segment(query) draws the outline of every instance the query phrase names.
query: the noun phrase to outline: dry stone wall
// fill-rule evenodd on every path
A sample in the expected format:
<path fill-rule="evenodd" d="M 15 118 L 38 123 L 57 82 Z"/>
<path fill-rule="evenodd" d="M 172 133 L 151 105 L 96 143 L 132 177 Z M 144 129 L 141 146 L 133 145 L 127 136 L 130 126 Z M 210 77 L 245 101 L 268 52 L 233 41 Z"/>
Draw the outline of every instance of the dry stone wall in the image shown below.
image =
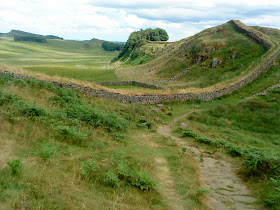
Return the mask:
<path fill-rule="evenodd" d="M 171 78 L 170 78 L 167 80 L 160 80 L 156 81 L 156 83 L 160 83 L 171 82 L 176 79 L 186 74 L 191 68 L 187 68 L 187 69 L 180 73 Z"/>
<path fill-rule="evenodd" d="M 251 82 L 255 79 L 262 73 L 266 71 L 272 63 L 274 59 L 280 55 L 280 50 L 279 50 L 269 58 L 266 63 L 258 67 L 258 69 L 246 78 L 239 82 L 235 84 L 225 88 L 219 90 L 197 94 L 189 93 L 183 94 L 161 95 L 144 95 L 134 96 L 117 93 L 113 93 L 102 90 L 99 90 L 86 87 L 77 86 L 77 85 L 55 82 L 48 82 L 43 80 L 39 80 L 45 82 L 50 83 L 56 86 L 64 88 L 70 88 L 74 90 L 80 91 L 89 95 L 108 99 L 115 100 L 127 103 L 150 104 L 158 103 L 163 102 L 180 101 L 195 100 L 208 101 L 231 93 L 236 90 L 237 90 Z M 269 49 L 271 45 L 256 34 L 250 31 L 248 31 L 239 24 L 234 21 L 230 21 L 238 28 L 238 30 L 245 33 L 256 41 Z M 9 72 L 4 72 L 0 70 L 0 74 L 8 75 L 15 78 L 22 79 L 35 79 L 35 78 L 28 76 L 13 73 Z"/>
<path fill-rule="evenodd" d="M 141 87 L 145 88 L 154 89 L 163 89 L 163 88 L 158 86 L 145 83 L 143 83 L 135 81 L 113 81 L 111 82 L 99 82 L 100 85 L 109 86 L 117 86 L 132 85 Z"/>

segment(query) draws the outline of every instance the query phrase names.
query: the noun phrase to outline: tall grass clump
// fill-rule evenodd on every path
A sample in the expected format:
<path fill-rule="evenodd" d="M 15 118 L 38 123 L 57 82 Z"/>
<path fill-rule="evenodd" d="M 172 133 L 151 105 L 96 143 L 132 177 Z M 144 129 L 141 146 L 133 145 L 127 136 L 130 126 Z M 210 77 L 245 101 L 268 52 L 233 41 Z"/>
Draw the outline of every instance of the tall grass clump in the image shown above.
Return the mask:
<path fill-rule="evenodd" d="M 12 161 L 8 161 L 7 163 L 10 168 L 13 175 L 19 174 L 21 172 L 22 168 L 22 161 L 18 159 Z"/>

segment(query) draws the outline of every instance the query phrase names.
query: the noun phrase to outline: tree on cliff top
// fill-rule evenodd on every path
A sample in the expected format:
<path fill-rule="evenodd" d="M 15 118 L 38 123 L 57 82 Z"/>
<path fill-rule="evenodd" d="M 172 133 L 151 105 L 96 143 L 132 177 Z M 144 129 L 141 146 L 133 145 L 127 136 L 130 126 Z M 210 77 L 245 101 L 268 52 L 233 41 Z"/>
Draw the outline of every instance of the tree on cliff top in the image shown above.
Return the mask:
<path fill-rule="evenodd" d="M 130 55 L 135 49 L 140 47 L 147 43 L 149 41 L 166 41 L 170 38 L 169 37 L 166 31 L 163 29 L 158 28 L 154 29 L 149 28 L 145 30 L 143 30 L 141 29 L 140 31 L 132 32 L 129 37 L 124 47 L 120 53 L 118 57 L 124 59 L 130 56 Z"/>

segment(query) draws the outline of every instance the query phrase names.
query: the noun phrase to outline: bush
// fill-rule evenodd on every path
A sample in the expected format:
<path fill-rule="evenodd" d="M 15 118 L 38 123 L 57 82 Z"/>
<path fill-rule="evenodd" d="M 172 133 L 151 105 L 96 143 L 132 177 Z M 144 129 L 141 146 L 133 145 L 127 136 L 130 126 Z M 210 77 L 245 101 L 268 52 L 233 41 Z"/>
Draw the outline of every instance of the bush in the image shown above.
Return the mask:
<path fill-rule="evenodd" d="M 41 148 L 41 150 L 38 155 L 45 161 L 47 160 L 57 152 L 57 147 L 52 145 L 44 144 Z"/>
<path fill-rule="evenodd" d="M 150 121 L 148 121 L 144 119 L 140 119 L 139 121 L 138 119 L 138 123 L 137 126 L 140 127 L 148 127 L 146 128 L 151 129 L 153 123 Z"/>
<path fill-rule="evenodd" d="M 15 95 L 10 94 L 6 93 L 5 92 L 0 90 L 0 106 L 2 106 L 6 104 L 10 104 L 18 100 L 20 100 L 20 98 Z"/>
<path fill-rule="evenodd" d="M 43 37 L 36 36 L 32 36 L 30 35 L 31 36 L 22 35 L 15 35 L 14 37 L 14 41 L 27 41 L 34 42 L 45 43 L 48 41 Z"/>
<path fill-rule="evenodd" d="M 7 163 L 10 168 L 11 168 L 13 176 L 14 175 L 19 174 L 21 172 L 22 168 L 22 161 L 18 159 L 17 159 L 13 161 L 8 161 Z"/>
<path fill-rule="evenodd" d="M 34 105 L 30 106 L 26 104 L 25 106 L 23 103 L 23 106 L 21 110 L 21 112 L 23 115 L 30 116 L 46 116 L 47 114 L 44 109 L 39 107 L 36 105 Z"/>
<path fill-rule="evenodd" d="M 77 131 L 74 127 L 64 126 L 58 126 L 54 129 L 58 132 L 57 133 L 58 138 L 68 142 L 69 144 L 82 145 L 83 141 L 88 135 L 84 133 Z"/>
<path fill-rule="evenodd" d="M 75 118 L 76 118 L 87 123 L 96 127 L 103 126 L 107 129 L 106 130 L 113 133 L 119 131 L 125 131 L 127 128 L 127 121 L 117 116 L 112 113 L 107 114 L 97 109 L 93 109 L 87 106 L 83 105 L 80 106 L 70 107 L 69 107 L 65 109 L 65 113 L 66 113 L 68 117 Z"/>
<path fill-rule="evenodd" d="M 156 183 L 152 180 L 147 171 L 143 171 L 133 170 L 131 168 L 124 160 L 120 160 L 117 167 L 118 174 L 118 178 L 126 183 L 126 184 L 134 186 L 141 189 L 142 190 L 149 190 L 154 186 L 156 186 Z"/>
<path fill-rule="evenodd" d="M 113 187 L 118 186 L 116 187 L 120 187 L 121 183 L 118 177 L 114 172 L 110 171 L 109 170 L 106 174 L 106 183 Z"/>
<path fill-rule="evenodd" d="M 124 46 L 124 44 L 116 43 L 117 42 L 112 42 L 104 41 L 102 44 L 102 48 L 106 51 L 121 51 Z"/>
<path fill-rule="evenodd" d="M 275 190 L 274 191 L 274 192 L 270 194 L 268 198 L 265 199 L 264 204 L 266 208 L 270 208 L 278 206 L 279 208 L 280 200 L 280 177 L 277 178 L 279 179 L 272 179 L 271 177 L 271 181 L 274 186 L 273 186 Z"/>
<path fill-rule="evenodd" d="M 156 184 L 151 178 L 149 174 L 145 171 L 139 172 L 141 171 L 135 171 L 133 175 L 133 178 L 131 183 L 132 185 L 137 187 L 141 189 L 142 190 L 151 190 L 152 188 L 152 187 L 156 186 Z"/>
<path fill-rule="evenodd" d="M 88 180 L 92 180 L 95 176 L 95 173 L 97 169 L 95 161 L 91 161 L 93 160 L 85 162 L 82 163 L 81 174 L 83 177 L 84 178 Z"/>

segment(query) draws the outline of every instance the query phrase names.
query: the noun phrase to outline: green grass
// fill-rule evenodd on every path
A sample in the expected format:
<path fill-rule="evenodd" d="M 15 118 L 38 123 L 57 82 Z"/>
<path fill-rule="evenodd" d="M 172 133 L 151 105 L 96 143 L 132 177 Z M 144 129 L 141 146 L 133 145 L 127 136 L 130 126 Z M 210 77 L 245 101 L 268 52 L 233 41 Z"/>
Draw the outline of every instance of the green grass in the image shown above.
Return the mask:
<path fill-rule="evenodd" d="M 178 146 L 169 139 L 164 139 L 154 132 L 155 118 L 162 117 L 161 113 L 153 112 L 149 106 L 125 104 L 85 96 L 78 92 L 68 89 L 63 89 L 33 80 L 19 80 L 1 75 L 0 80 L 0 134 L 1 144 L 0 167 L 0 206 L 5 209 L 18 208 L 34 209 L 38 208 L 49 209 L 56 208 L 60 209 L 93 208 L 154 209 L 167 209 L 173 206 L 161 191 L 155 159 L 159 157 L 167 159 L 167 164 L 175 181 L 174 192 L 180 196 L 188 195 L 186 199 L 182 200 L 182 205 L 192 209 L 205 207 L 200 198 L 196 197 L 196 193 L 201 186 L 196 176 L 197 172 L 196 166 L 189 161 L 193 158 L 186 154 L 182 154 Z M 144 120 L 149 122 L 149 126 L 138 126 Z M 190 172 L 190 176 L 185 176 Z"/>
<path fill-rule="evenodd" d="M 184 76 L 178 79 L 178 82 L 185 85 L 181 87 L 197 87 L 204 88 L 239 76 L 246 71 L 247 68 L 256 65 L 261 57 L 266 51 L 264 47 L 256 43 L 256 42 L 245 35 L 237 31 L 231 24 L 228 23 L 218 27 L 221 31 L 211 34 L 210 30 L 208 29 L 194 36 L 194 38 L 190 40 L 186 47 L 184 43 L 170 60 L 158 73 L 159 76 L 164 77 L 171 77 L 183 71 L 188 67 L 192 69 Z M 213 57 L 219 61 L 223 63 L 218 64 L 216 68 L 212 68 Z M 198 51 L 195 55 L 192 51 L 194 45 Z M 183 51 L 186 57 L 179 58 Z M 207 52 L 207 48 L 212 48 L 211 52 Z M 197 58 L 205 58 L 198 62 Z M 231 59 L 233 54 L 235 55 L 235 59 Z"/>
<path fill-rule="evenodd" d="M 103 50 L 101 46 L 93 41 L 87 42 L 90 43 L 87 47 L 85 41 L 55 40 L 48 40 L 47 43 L 19 42 L 14 42 L 12 38 L 7 37 L 3 37 L 0 41 L 0 62 L 4 63 L 11 66 L 17 66 L 29 70 L 46 74 L 51 76 L 55 75 L 87 81 L 115 81 L 117 80 L 112 69 L 105 69 L 104 67 L 109 64 L 111 59 L 119 52 L 107 52 Z"/>
<path fill-rule="evenodd" d="M 152 60 L 135 68 L 126 63 L 120 64 L 128 67 L 122 68 L 116 70 L 117 77 L 127 80 L 147 81 L 166 80 L 173 77 L 189 68 L 191 68 L 185 75 L 178 78 L 170 83 L 161 83 L 162 86 L 173 89 L 192 88 L 204 88 L 208 87 L 241 77 L 249 72 L 252 68 L 257 66 L 267 51 L 263 46 L 257 43 L 245 34 L 238 32 L 230 22 L 222 25 L 207 29 L 191 37 L 172 43 L 168 43 L 159 45 L 150 43 L 145 45 L 140 50 L 148 52 L 146 56 L 140 55 L 134 60 L 136 65 L 141 64 L 141 60 L 147 57 Z M 213 58 L 219 61 L 216 67 L 212 68 Z M 153 55 L 151 59 L 149 56 L 152 51 Z"/>
<path fill-rule="evenodd" d="M 232 156 L 241 156 L 241 172 L 255 194 L 262 199 L 266 207 L 276 209 L 280 202 L 279 197 L 278 185 L 273 182 L 272 179 L 278 180 L 280 175 L 280 154 L 279 150 L 280 140 L 279 122 L 280 111 L 279 103 L 280 97 L 280 87 L 266 93 L 266 96 L 258 96 L 247 101 L 241 101 L 244 97 L 263 90 L 279 81 L 279 66 L 272 66 L 267 74 L 262 75 L 250 85 L 243 88 L 230 96 L 217 99 L 212 102 L 198 104 L 200 109 L 205 110 L 201 112 L 191 114 L 183 121 L 190 125 L 190 129 L 184 130 L 177 130 L 190 141 L 189 137 L 200 143 L 207 144 L 211 146 L 224 148 L 226 152 Z"/>

